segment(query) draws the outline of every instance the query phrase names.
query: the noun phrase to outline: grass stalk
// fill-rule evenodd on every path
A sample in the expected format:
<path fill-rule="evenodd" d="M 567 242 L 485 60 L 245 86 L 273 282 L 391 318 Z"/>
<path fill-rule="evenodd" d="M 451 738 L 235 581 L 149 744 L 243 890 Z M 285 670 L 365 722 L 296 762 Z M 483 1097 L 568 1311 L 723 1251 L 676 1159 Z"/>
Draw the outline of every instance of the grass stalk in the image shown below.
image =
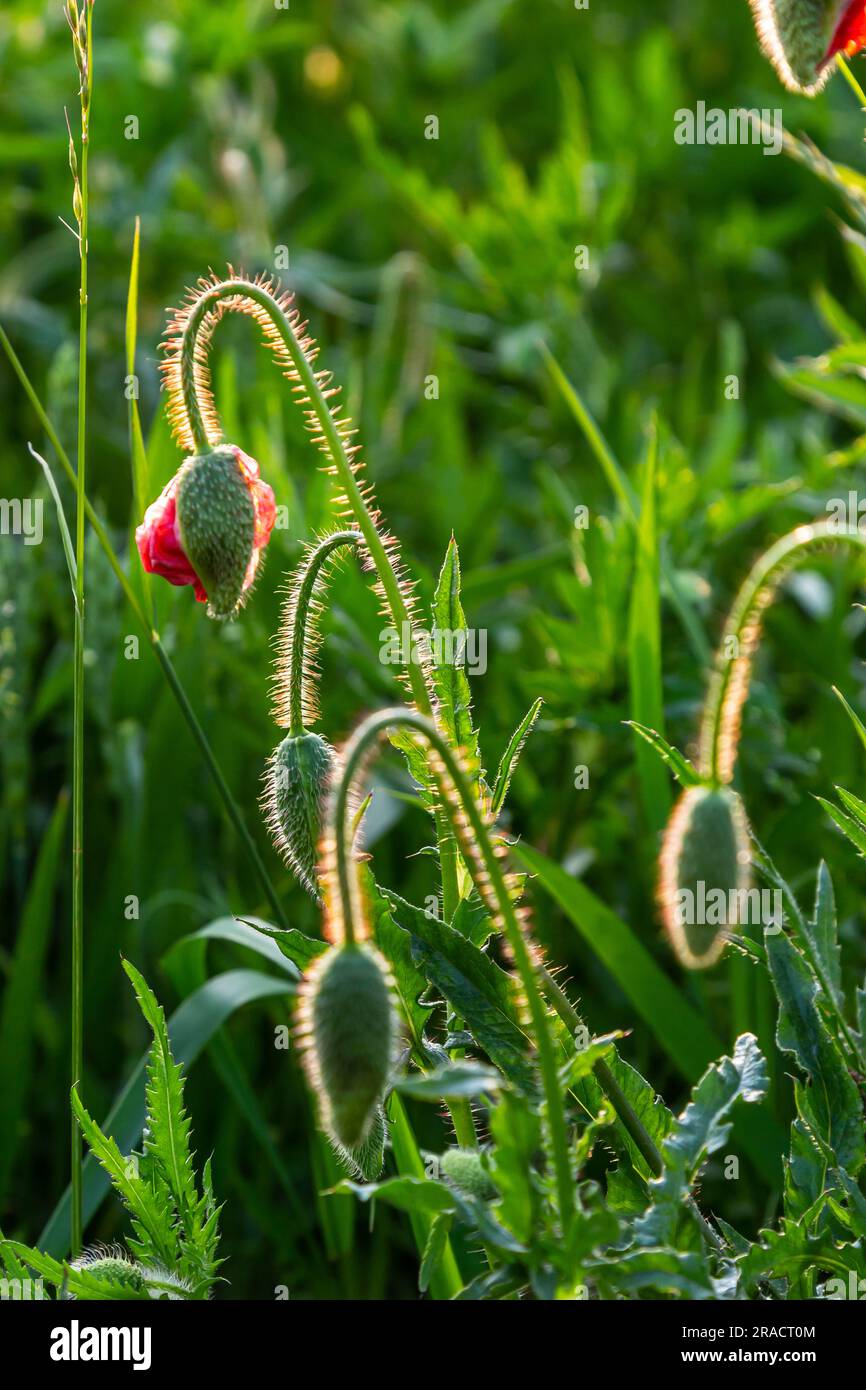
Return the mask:
<path fill-rule="evenodd" d="M 86 480 L 89 190 L 88 177 L 90 140 L 89 133 L 93 79 L 92 48 L 92 0 L 87 0 L 81 17 L 71 5 L 68 14 L 80 80 L 81 127 L 79 173 L 76 169 L 74 142 L 70 134 L 70 159 L 75 187 L 74 208 L 77 217 L 80 258 L 77 423 L 76 552 L 73 693 L 72 881 L 71 1004 L 71 1085 L 74 1092 L 81 1089 L 83 1077 L 84 1025 L 84 729 L 85 695 L 84 664 L 85 621 L 85 484 Z M 74 1257 L 83 1246 L 83 1158 L 81 1134 L 74 1112 L 70 1116 L 71 1201 L 71 1249 Z"/>

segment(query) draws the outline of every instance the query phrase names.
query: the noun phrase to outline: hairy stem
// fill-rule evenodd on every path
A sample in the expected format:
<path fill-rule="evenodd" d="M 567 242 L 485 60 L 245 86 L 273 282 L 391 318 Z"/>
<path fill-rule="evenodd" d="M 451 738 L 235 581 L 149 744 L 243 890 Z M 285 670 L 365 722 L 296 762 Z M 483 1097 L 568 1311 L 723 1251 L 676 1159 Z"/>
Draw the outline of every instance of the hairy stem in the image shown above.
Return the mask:
<path fill-rule="evenodd" d="M 359 531 L 345 529 L 336 531 L 324 537 L 311 549 L 293 581 L 281 627 L 281 648 L 277 664 L 276 699 L 278 722 L 287 726 L 290 735 L 299 737 L 314 719 L 315 700 L 308 686 L 308 673 L 318 648 L 314 619 L 318 611 L 317 595 L 334 552 L 342 548 L 356 546 L 361 538 Z"/>
<path fill-rule="evenodd" d="M 278 360 L 294 384 L 299 403 L 308 409 L 320 433 L 322 447 L 365 544 L 396 632 L 413 629 L 412 617 L 389 548 L 378 527 L 377 520 L 356 477 L 356 466 L 336 412 L 329 405 L 328 377 L 316 369 L 285 304 L 265 284 L 240 277 L 231 277 L 203 287 L 185 317 L 177 353 L 181 399 L 178 403 L 181 425 L 186 425 L 196 451 L 203 451 L 221 442 L 221 430 L 204 396 L 203 377 L 212 316 L 220 308 L 243 310 L 248 303 L 277 350 Z M 457 847 L 446 820 L 437 814 L 437 833 L 445 919 L 450 921 L 459 902 Z M 415 661 L 408 660 L 406 675 L 415 705 L 420 712 L 433 720 L 433 703 L 425 673 Z"/>
<path fill-rule="evenodd" d="M 433 773 L 479 894 L 508 942 L 527 1000 L 540 1066 L 560 1215 L 564 1232 L 569 1230 L 574 1212 L 574 1180 L 571 1166 L 568 1135 L 558 1072 L 556 1045 L 541 990 L 538 971 L 518 917 L 498 855 L 491 839 L 483 812 L 476 801 L 469 780 L 455 752 L 435 724 L 409 708 L 386 709 L 365 719 L 345 746 L 341 771 L 330 795 L 326 825 L 326 901 L 335 937 L 353 943 L 365 918 L 361 883 L 352 847 L 351 824 L 352 789 L 380 735 L 395 728 L 406 728 L 422 738 L 431 749 Z"/>
<path fill-rule="evenodd" d="M 799 527 L 778 541 L 758 558 L 737 594 L 725 626 L 704 708 L 700 740 L 700 762 L 702 775 L 717 785 L 727 785 L 732 779 L 738 751 L 743 706 L 748 694 L 754 655 L 760 643 L 764 611 L 772 602 L 785 575 L 815 550 L 839 544 L 866 551 L 866 539 L 855 526 L 845 531 L 829 520 Z"/>

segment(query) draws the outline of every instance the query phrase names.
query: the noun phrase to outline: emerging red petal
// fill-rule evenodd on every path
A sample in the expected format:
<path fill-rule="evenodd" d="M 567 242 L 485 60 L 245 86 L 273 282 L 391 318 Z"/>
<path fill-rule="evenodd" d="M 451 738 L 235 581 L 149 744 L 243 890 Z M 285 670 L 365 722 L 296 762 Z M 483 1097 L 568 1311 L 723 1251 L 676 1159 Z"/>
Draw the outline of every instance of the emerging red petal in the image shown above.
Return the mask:
<path fill-rule="evenodd" d="M 254 527 L 253 552 L 244 582 L 244 590 L 250 587 L 253 581 L 260 557 L 260 553 L 268 543 L 276 518 L 276 507 L 273 489 L 261 479 L 259 466 L 256 461 L 235 446 L 235 456 L 251 492 L 254 508 Z"/>
<path fill-rule="evenodd" d="M 143 521 L 136 530 L 136 543 L 146 572 L 158 574 L 175 586 L 194 585 L 197 601 L 207 601 L 207 595 L 198 576 L 192 567 L 180 543 L 176 519 L 176 500 L 177 476 L 174 476 L 157 499 L 147 508 Z"/>
<path fill-rule="evenodd" d="M 866 0 L 850 0 L 835 31 L 827 51 L 818 67 L 820 72 L 839 52 L 850 58 L 866 46 Z"/>

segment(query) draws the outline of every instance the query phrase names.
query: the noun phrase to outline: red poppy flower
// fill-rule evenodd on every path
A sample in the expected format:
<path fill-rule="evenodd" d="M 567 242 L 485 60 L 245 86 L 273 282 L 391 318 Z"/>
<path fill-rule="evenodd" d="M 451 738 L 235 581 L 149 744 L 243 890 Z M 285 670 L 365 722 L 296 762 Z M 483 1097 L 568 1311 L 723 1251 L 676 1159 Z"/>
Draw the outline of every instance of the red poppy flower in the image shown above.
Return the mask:
<path fill-rule="evenodd" d="M 136 541 L 145 570 L 163 577 L 176 586 L 193 585 L 197 601 L 209 603 L 209 613 L 218 618 L 233 616 L 253 582 L 263 550 L 269 540 L 277 512 L 272 488 L 261 479 L 258 463 L 235 446 L 220 446 L 209 454 L 187 460 L 146 512 L 142 524 L 136 529 Z"/>
<path fill-rule="evenodd" d="M 866 3 L 862 0 L 851 0 L 841 17 L 828 48 L 818 70 L 823 69 L 833 58 L 839 52 L 851 58 L 866 45 Z"/>

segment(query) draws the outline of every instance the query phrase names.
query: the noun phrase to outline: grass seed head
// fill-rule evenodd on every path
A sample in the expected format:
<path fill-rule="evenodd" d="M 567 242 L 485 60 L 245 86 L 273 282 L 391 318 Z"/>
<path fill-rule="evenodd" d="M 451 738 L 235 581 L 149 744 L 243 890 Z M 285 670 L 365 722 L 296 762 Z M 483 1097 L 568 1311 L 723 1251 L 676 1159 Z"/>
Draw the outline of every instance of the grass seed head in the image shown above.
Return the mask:
<path fill-rule="evenodd" d="M 300 989 L 300 1032 L 309 1079 L 320 1105 L 320 1118 L 327 1132 L 344 1148 L 356 1152 L 374 1128 L 393 1063 L 396 1031 L 391 981 L 387 965 L 377 950 L 367 944 L 338 946 L 316 959 Z"/>
<path fill-rule="evenodd" d="M 318 899 L 317 849 L 322 819 L 323 804 L 335 759 L 334 750 L 323 738 L 311 731 L 297 736 L 289 734 L 279 745 L 267 762 L 263 803 L 269 829 L 279 851 L 307 891 Z"/>
<path fill-rule="evenodd" d="M 707 968 L 717 961 L 736 922 L 730 920 L 729 904 L 738 905 L 749 884 L 749 853 L 747 823 L 739 796 L 728 788 L 698 786 L 687 788 L 675 807 L 665 832 L 660 861 L 659 897 L 664 926 L 677 957 L 686 968 Z M 712 913 L 706 910 L 712 904 Z"/>

